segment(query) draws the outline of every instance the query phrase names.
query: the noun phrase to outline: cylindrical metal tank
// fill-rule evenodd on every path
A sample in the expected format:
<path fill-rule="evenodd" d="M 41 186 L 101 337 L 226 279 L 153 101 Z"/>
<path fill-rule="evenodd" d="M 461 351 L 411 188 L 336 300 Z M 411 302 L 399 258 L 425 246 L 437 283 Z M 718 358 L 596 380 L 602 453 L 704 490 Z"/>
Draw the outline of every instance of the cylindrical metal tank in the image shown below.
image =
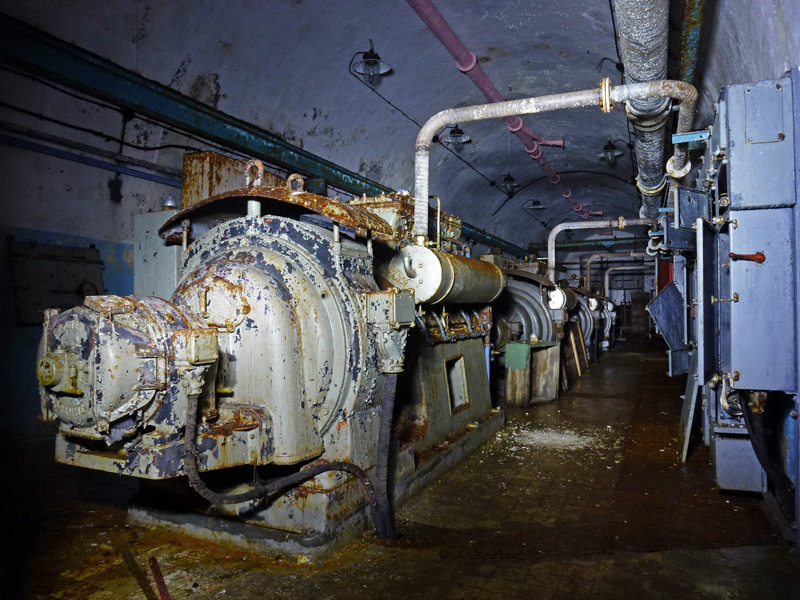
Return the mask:
<path fill-rule="evenodd" d="M 497 298 L 503 289 L 504 279 L 502 271 L 495 265 L 484 261 L 444 252 L 418 245 L 409 245 L 404 247 L 392 257 L 390 261 L 379 264 L 377 268 L 379 275 L 398 289 L 413 289 L 417 303 L 440 304 L 438 303 L 465 303 L 486 304 Z"/>

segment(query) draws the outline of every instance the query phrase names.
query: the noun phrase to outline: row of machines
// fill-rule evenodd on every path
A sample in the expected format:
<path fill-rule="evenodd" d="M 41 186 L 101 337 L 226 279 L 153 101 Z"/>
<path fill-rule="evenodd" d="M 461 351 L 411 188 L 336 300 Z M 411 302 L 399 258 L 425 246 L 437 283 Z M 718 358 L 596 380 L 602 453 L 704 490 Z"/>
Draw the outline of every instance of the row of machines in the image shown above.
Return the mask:
<path fill-rule="evenodd" d="M 458 217 L 431 210 L 430 227 L 438 236 L 425 245 L 412 245 L 413 198 L 406 192 L 342 201 L 308 192 L 298 174 L 283 181 L 266 173 L 259 161 L 250 161 L 244 170 L 246 186 L 182 202 L 182 209 L 139 215 L 136 224 L 135 296 L 88 296 L 82 307 L 46 311 L 37 367 L 43 417 L 58 422 L 56 458 L 59 462 L 163 483 L 185 477 L 202 501 L 198 502 L 146 503 L 138 518 L 176 528 L 232 541 L 259 539 L 264 551 L 326 553 L 364 528 L 370 515 L 380 536 L 395 536 L 390 507 L 501 428 L 504 415 L 492 405 L 487 374 L 493 355 L 512 341 L 558 342 L 575 322 L 589 353 L 596 353 L 610 332 L 610 303 L 584 290 L 555 285 L 538 273 L 538 263 L 509 264 L 498 257 L 470 258 Z M 156 486 L 156 496 L 169 497 L 171 488 Z M 199 174 L 201 180 L 215 180 L 211 172 Z M 198 166 L 188 164 L 183 172 L 196 173 Z"/>
<path fill-rule="evenodd" d="M 662 251 L 673 258 L 675 278 L 648 307 L 669 345 L 670 369 L 672 375 L 688 374 L 681 428 L 682 459 L 686 460 L 694 430 L 710 448 L 719 488 L 767 493 L 790 537 L 797 538 L 798 488 L 800 478 L 797 392 L 800 373 L 798 363 L 798 304 L 800 217 L 797 206 L 800 166 L 800 73 L 795 67 L 781 79 L 725 87 L 716 105 L 714 123 L 706 130 L 686 135 L 702 158 L 695 186 L 671 187 L 659 227 Z"/>
<path fill-rule="evenodd" d="M 458 218 L 442 214 L 436 220 L 441 234 L 432 244 L 407 249 L 413 218 L 413 199 L 405 192 L 345 202 L 306 192 L 301 176 L 269 180 L 258 160 L 248 163 L 245 186 L 184 205 L 182 210 L 141 215 L 136 224 L 135 292 L 133 296 L 89 296 L 79 308 L 46 311 L 37 370 L 44 417 L 59 422 L 55 459 L 64 463 L 150 480 L 186 478 L 205 502 L 204 522 L 191 515 L 194 533 L 205 528 L 219 540 L 219 517 L 283 535 L 263 543 L 307 555 L 328 550 L 365 525 L 370 514 L 380 536 L 394 537 L 389 497 L 401 498 L 437 474 L 436 464 L 447 464 L 503 427 L 503 415 L 491 406 L 484 349 L 491 331 L 491 302 L 503 291 L 504 275 L 494 264 L 466 257 Z M 186 524 L 189 514 L 156 506 L 141 514 L 164 524 Z M 243 538 L 264 538 L 247 528 Z"/>

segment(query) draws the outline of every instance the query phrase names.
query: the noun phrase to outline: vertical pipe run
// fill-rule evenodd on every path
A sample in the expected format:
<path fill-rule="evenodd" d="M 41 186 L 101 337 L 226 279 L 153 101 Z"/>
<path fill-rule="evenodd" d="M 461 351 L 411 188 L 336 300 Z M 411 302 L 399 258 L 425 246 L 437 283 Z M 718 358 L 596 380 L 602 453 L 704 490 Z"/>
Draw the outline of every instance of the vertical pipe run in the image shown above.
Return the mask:
<path fill-rule="evenodd" d="M 695 75 L 700 43 L 705 0 L 684 0 L 684 5 L 681 40 L 682 40 L 679 79 L 692 85 Z"/>
<path fill-rule="evenodd" d="M 485 343 L 484 347 L 485 361 L 487 372 L 487 376 L 491 384 L 491 345 L 486 345 Z"/>
<path fill-rule="evenodd" d="M 614 4 L 618 30 L 620 55 L 623 63 L 626 83 L 638 83 L 664 79 L 667 71 L 668 20 L 669 0 L 615 0 Z M 634 127 L 638 173 L 637 184 L 642 196 L 641 217 L 657 217 L 661 199 L 661 193 L 665 179 L 664 164 L 665 125 L 669 112 L 669 98 L 663 97 L 644 98 L 629 101 L 626 111 L 629 119 Z"/>
<path fill-rule="evenodd" d="M 378 513 L 382 515 L 384 531 L 382 537 L 389 539 L 397 539 L 396 525 L 391 500 L 388 480 L 390 471 L 389 466 L 391 443 L 391 432 L 396 394 L 398 373 L 386 373 L 379 429 L 378 450 L 376 461 L 375 482 L 376 499 L 378 507 Z"/>

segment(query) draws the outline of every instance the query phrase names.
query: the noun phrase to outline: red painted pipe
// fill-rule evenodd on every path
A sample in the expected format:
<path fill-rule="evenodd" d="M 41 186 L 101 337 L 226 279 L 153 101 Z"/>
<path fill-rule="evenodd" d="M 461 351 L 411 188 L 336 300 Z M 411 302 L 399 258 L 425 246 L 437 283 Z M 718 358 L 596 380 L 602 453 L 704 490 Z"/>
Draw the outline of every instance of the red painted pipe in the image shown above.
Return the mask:
<path fill-rule="evenodd" d="M 505 100 L 478 63 L 476 55 L 467 49 L 430 0 L 406 0 L 453 57 L 459 70 L 468 75 L 489 101 L 496 103 Z M 543 153 L 541 147 L 543 145 L 563 146 L 563 140 L 547 140 L 527 127 L 519 116 L 504 117 L 509 130 L 516 134 L 523 144 L 527 153 L 537 162 L 549 180 L 570 203 L 583 219 L 589 218 L 589 214 L 572 195 L 572 191 L 562 182 L 560 177 L 549 163 Z"/>

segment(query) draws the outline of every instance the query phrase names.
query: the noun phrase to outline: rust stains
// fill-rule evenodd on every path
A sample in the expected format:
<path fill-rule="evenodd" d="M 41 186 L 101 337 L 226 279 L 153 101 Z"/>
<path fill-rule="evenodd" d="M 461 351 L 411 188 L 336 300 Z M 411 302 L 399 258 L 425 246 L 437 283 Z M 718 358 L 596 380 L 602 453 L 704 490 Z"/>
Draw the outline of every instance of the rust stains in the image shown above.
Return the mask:
<path fill-rule="evenodd" d="M 254 409 L 245 409 L 240 412 L 238 411 L 232 413 L 232 420 L 210 426 L 208 433 L 212 436 L 228 436 L 235 431 L 247 431 L 258 428 L 262 419 L 258 411 Z"/>
<path fill-rule="evenodd" d="M 204 199 L 174 215 L 158 230 L 162 238 L 169 234 L 170 230 L 184 220 L 191 217 L 195 210 L 218 203 L 222 204 L 227 200 L 239 198 L 263 198 L 298 206 L 331 219 L 332 221 L 357 230 L 367 230 L 380 234 L 392 234 L 392 229 L 388 223 L 372 212 L 341 201 L 303 191 L 295 191 L 287 187 L 252 186 L 226 192 Z"/>

